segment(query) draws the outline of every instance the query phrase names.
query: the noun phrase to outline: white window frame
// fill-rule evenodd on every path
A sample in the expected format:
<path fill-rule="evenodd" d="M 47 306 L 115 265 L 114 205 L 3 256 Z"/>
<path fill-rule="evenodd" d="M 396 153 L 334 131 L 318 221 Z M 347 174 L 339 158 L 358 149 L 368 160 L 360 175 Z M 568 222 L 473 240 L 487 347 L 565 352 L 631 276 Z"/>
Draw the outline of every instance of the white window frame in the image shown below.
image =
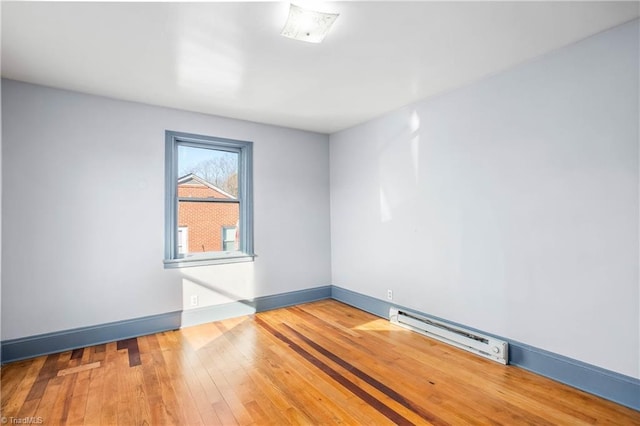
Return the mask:
<path fill-rule="evenodd" d="M 189 229 L 188 227 L 178 226 L 177 237 L 177 246 L 176 250 L 178 255 L 182 255 L 189 252 L 189 247 L 188 243 L 189 241 L 189 237 L 188 233 Z M 183 248 L 183 252 L 179 251 L 181 244 Z"/>
<path fill-rule="evenodd" d="M 222 247 L 224 251 L 226 251 L 225 247 L 225 243 L 232 242 L 237 244 L 238 242 L 236 238 L 238 228 L 235 226 L 222 226 L 222 233 L 221 231 L 222 237 Z M 227 240 L 226 238 L 228 229 L 229 230 L 233 230 L 234 235 L 234 239 L 232 240 Z M 228 251 L 232 251 L 234 250 L 230 250 Z"/>
<path fill-rule="evenodd" d="M 255 256 L 253 249 L 252 151 L 253 142 L 242 141 L 192 134 L 166 130 L 165 135 L 165 255 L 164 262 L 165 268 L 172 268 L 253 261 Z M 239 220 L 240 234 L 238 251 L 224 251 L 201 253 L 185 256 L 178 253 L 178 225 L 177 221 L 178 203 L 177 189 L 178 171 L 178 146 L 184 146 L 233 152 L 238 153 L 238 195 L 240 216 Z"/>

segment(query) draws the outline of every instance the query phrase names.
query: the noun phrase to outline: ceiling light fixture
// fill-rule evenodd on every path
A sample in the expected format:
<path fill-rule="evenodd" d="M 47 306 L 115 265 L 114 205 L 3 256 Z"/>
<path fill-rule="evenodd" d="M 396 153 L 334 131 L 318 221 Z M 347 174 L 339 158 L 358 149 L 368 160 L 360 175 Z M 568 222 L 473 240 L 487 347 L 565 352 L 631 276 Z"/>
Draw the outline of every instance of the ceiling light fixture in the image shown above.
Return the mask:
<path fill-rule="evenodd" d="M 281 33 L 283 36 L 294 39 L 314 43 L 318 43 L 322 42 L 331 27 L 339 15 L 336 13 L 327 13 L 315 11 L 303 8 L 294 4 L 290 4 L 289 16 Z"/>

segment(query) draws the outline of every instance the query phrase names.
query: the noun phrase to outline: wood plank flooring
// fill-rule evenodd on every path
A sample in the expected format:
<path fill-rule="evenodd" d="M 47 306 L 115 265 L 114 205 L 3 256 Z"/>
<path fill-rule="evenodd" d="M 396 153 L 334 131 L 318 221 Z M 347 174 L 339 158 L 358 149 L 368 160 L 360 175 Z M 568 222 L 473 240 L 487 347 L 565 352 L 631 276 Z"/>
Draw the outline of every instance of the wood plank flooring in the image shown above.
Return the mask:
<path fill-rule="evenodd" d="M 7 424 L 82 425 L 285 425 L 289 424 L 440 425 L 493 424 L 514 425 L 572 425 L 589 424 L 640 425 L 640 413 L 514 367 L 503 366 L 395 326 L 387 321 L 332 300 L 326 300 L 193 327 L 100 345 L 9 364 L 1 367 L 1 415 Z"/>

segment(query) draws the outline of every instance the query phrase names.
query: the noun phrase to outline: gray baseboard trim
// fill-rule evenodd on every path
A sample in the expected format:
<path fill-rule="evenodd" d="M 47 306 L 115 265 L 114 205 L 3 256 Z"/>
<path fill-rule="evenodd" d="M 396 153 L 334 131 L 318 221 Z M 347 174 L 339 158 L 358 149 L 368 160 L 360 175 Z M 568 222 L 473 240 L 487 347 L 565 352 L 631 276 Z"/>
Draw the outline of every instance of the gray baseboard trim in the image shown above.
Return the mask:
<path fill-rule="evenodd" d="M 324 286 L 314 288 L 266 296 L 258 297 L 252 300 L 242 300 L 219 305 L 182 311 L 182 327 L 191 326 L 214 321 L 246 315 L 250 315 L 257 312 L 262 312 L 279 308 L 331 298 L 331 286 Z"/>
<path fill-rule="evenodd" d="M 331 285 L 330 285 L 313 288 L 266 296 L 258 297 L 252 301 L 244 301 L 247 303 L 252 304 L 257 312 L 261 312 L 299 304 L 328 299 L 331 299 Z"/>
<path fill-rule="evenodd" d="M 96 345 L 159 332 L 180 328 L 180 311 L 162 314 L 73 329 L 2 341 L 0 345 L 0 359 L 2 364 L 48 354 L 62 352 L 78 348 Z"/>
<path fill-rule="evenodd" d="M 640 380 L 577 360 L 518 342 L 508 340 L 510 347 L 510 364 L 544 376 L 636 410 L 640 412 Z"/>
<path fill-rule="evenodd" d="M 237 301 L 218 305 L 186 310 L 182 311 L 182 315 L 181 327 L 188 327 L 211 322 L 247 315 L 252 315 L 257 311 L 251 306 L 238 301 Z"/>
<path fill-rule="evenodd" d="M 442 318 L 431 315 L 339 287 L 333 286 L 331 290 L 332 298 L 383 318 L 388 318 L 389 308 L 393 306 L 408 310 L 433 319 L 445 321 L 477 332 L 504 340 L 509 343 L 509 364 L 516 366 L 628 407 L 640 411 L 640 380 L 573 359 L 534 347 L 461 324 L 457 324 Z"/>
<path fill-rule="evenodd" d="M 304 303 L 331 298 L 331 285 L 313 288 L 273 295 L 258 297 L 252 300 L 245 300 L 203 308 L 183 311 L 179 311 L 91 326 L 2 341 L 0 345 L 0 360 L 2 364 L 49 354 L 121 340 L 180 328 L 269 310 Z"/>
<path fill-rule="evenodd" d="M 383 318 L 389 318 L 389 308 L 392 306 L 396 306 L 385 301 L 378 299 L 346 289 L 336 286 L 332 286 L 331 293 L 331 297 L 336 300 Z"/>

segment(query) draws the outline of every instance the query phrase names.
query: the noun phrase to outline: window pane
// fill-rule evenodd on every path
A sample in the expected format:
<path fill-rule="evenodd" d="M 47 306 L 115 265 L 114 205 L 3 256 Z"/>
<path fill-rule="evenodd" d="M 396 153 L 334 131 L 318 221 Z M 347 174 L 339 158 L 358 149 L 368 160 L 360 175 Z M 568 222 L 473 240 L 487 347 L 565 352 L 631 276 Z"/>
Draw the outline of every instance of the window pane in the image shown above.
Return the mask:
<path fill-rule="evenodd" d="M 178 204 L 178 229 L 188 228 L 188 232 L 183 232 L 187 239 L 182 245 L 186 250 L 182 254 L 179 249 L 177 254 L 185 256 L 200 253 L 223 251 L 234 251 L 239 250 L 236 230 L 239 223 L 239 203 L 231 203 L 192 201 L 180 200 Z"/>
<path fill-rule="evenodd" d="M 238 198 L 238 162 L 239 154 L 235 152 L 230 152 L 214 149 L 198 148 L 190 146 L 178 145 L 178 183 L 179 187 L 178 196 L 181 197 L 185 196 L 199 198 Z M 187 179 L 192 187 L 187 192 Z M 180 192 L 187 194 L 183 196 Z"/>
<path fill-rule="evenodd" d="M 178 165 L 179 175 L 177 185 L 178 207 L 178 254 L 184 256 L 200 253 L 238 250 L 235 240 L 224 234 L 226 229 L 233 229 L 233 236 L 237 235 L 235 230 L 239 223 L 239 202 L 207 202 L 202 199 L 237 200 L 238 194 L 238 153 L 221 150 L 178 145 Z M 202 201 L 190 201 L 189 198 L 199 199 Z M 181 235 L 180 229 L 188 230 Z"/>

